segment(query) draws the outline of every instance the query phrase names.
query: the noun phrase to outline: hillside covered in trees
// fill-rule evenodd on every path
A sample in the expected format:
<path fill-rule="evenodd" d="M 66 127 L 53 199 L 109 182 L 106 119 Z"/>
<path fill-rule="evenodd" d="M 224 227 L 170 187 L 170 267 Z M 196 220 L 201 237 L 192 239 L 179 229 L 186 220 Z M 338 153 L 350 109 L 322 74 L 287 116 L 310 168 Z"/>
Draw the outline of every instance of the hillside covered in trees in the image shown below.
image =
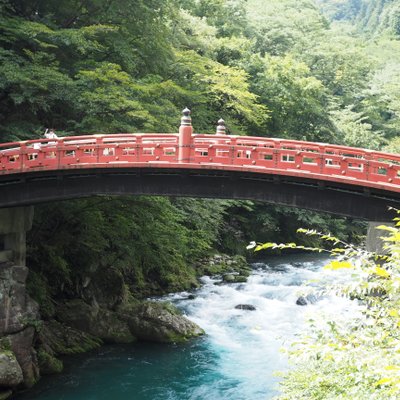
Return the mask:
<path fill-rule="evenodd" d="M 38 138 L 46 128 L 54 128 L 60 136 L 125 132 L 177 132 L 181 110 L 186 106 L 192 109 L 195 132 L 212 133 L 220 116 L 225 119 L 230 134 L 279 137 L 400 151 L 400 8 L 396 1 L 384 0 L 129 0 L 0 0 L 0 138 L 2 142 Z M 244 253 L 244 244 L 253 239 L 283 241 L 291 240 L 297 227 L 316 227 L 354 241 L 363 229 L 361 224 L 305 211 L 247 202 L 143 198 L 100 198 L 45 205 L 36 208 L 35 224 L 29 238 L 32 295 L 44 306 L 51 306 L 51 297 L 78 294 L 83 275 L 93 274 L 111 265 L 129 278 L 131 288 L 146 294 L 190 287 L 195 279 L 194 262 L 215 252 Z"/>

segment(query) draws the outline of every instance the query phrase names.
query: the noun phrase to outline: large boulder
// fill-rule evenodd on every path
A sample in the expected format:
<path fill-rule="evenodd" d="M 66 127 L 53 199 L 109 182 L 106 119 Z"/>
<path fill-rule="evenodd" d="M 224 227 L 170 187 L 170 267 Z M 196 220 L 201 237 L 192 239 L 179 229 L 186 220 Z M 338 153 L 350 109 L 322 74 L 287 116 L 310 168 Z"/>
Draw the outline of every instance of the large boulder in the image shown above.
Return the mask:
<path fill-rule="evenodd" d="M 301 306 L 305 306 L 310 304 L 314 304 L 321 300 L 322 296 L 317 294 L 311 293 L 309 293 L 309 294 L 298 297 L 297 301 L 296 299 L 296 304 Z"/>
<path fill-rule="evenodd" d="M 87 304 L 82 299 L 74 299 L 66 302 L 58 307 L 57 312 L 57 318 L 62 322 L 71 327 L 99 338 L 107 343 L 130 343 L 135 341 L 136 339 L 132 334 L 126 322 L 122 321 L 115 312 Z"/>
<path fill-rule="evenodd" d="M 140 340 L 166 343 L 183 342 L 191 338 L 204 334 L 204 332 L 199 326 L 185 318 L 176 307 L 169 303 L 153 302 L 149 301 L 135 304 L 122 306 L 118 310 L 119 315 L 127 322 L 132 333 L 135 336 Z"/>
<path fill-rule="evenodd" d="M 14 354 L 10 351 L 0 351 L 0 387 L 15 387 L 23 382 L 23 374 L 20 366 Z"/>
<path fill-rule="evenodd" d="M 73 328 L 54 320 L 44 321 L 37 338 L 37 344 L 39 351 L 41 350 L 52 356 L 60 355 L 75 354 L 85 352 L 100 347 L 102 343 L 100 339 L 89 334 Z M 39 366 L 41 361 L 39 356 Z M 42 358 L 42 361 L 47 361 Z"/>
<path fill-rule="evenodd" d="M 46 351 L 45 347 L 40 347 L 37 352 L 39 367 L 41 375 L 49 375 L 62 372 L 63 368 L 63 362 L 55 357 L 53 353 Z"/>
<path fill-rule="evenodd" d="M 5 400 L 9 398 L 10 396 L 11 398 L 12 393 L 13 393 L 11 389 L 1 389 L 0 392 L 0 400 Z"/>
<path fill-rule="evenodd" d="M 202 260 L 196 264 L 197 269 L 206 275 L 211 275 L 209 276 L 224 274 L 224 275 L 239 274 L 240 276 L 247 277 L 251 273 L 251 269 L 248 264 L 245 258 L 238 255 L 234 256 L 230 256 L 223 254 L 215 254 L 215 255 Z"/>
<path fill-rule="evenodd" d="M 7 338 L 10 344 L 10 350 L 14 353 L 17 360 L 21 368 L 23 375 L 24 381 L 24 385 L 28 388 L 32 387 L 36 383 L 39 378 L 39 372 L 37 359 L 35 350 L 32 347 L 33 340 L 35 333 L 35 327 L 28 327 L 22 331 L 8 336 Z"/>

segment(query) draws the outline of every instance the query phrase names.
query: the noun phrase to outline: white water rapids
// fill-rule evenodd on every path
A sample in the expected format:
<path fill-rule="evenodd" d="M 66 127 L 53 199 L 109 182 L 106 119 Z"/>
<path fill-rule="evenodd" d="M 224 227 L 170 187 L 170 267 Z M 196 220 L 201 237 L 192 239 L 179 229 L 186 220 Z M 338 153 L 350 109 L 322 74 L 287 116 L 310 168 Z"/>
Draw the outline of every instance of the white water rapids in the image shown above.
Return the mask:
<path fill-rule="evenodd" d="M 296 301 L 300 295 L 311 291 L 303 286 L 306 282 L 315 291 L 347 277 L 342 273 L 322 269 L 329 260 L 320 256 L 310 255 L 292 255 L 288 257 L 272 257 L 265 262 L 252 265 L 254 269 L 246 284 L 219 284 L 220 279 L 202 278 L 204 285 L 197 292 L 194 300 L 186 300 L 188 293 L 175 294 L 167 297 L 180 307 L 190 319 L 198 324 L 206 331 L 212 351 L 218 354 L 218 373 L 235 383 L 235 392 L 219 390 L 218 398 L 251 400 L 271 398 L 278 393 L 278 380 L 274 373 L 288 368 L 287 356 L 281 352 L 282 346 L 289 346 L 291 340 L 307 328 L 306 320 L 321 312 L 333 315 L 346 313 L 355 308 L 353 303 L 343 298 L 334 296 L 325 296 L 314 303 L 304 306 L 297 305 Z M 202 397 L 199 392 L 196 398 L 212 399 L 215 394 L 214 390 L 204 389 Z M 255 311 L 235 309 L 238 304 L 248 304 L 256 307 Z"/>

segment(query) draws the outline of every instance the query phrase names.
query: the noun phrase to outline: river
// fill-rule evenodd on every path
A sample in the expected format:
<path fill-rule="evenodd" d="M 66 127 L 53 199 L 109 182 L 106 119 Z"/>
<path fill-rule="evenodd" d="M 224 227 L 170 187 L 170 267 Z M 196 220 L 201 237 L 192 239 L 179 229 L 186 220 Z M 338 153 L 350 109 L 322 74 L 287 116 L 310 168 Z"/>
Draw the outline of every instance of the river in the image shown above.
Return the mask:
<path fill-rule="evenodd" d="M 189 293 L 181 293 L 165 296 L 173 302 L 192 320 L 197 323 L 206 331 L 207 335 L 183 345 L 167 345 L 144 343 L 104 346 L 99 350 L 65 359 L 65 371 L 57 376 L 45 377 L 30 391 L 15 397 L 19 400 L 127 400 L 268 400 L 279 394 L 278 378 L 273 374 L 288 368 L 286 355 L 279 351 L 305 329 L 308 316 L 321 312 L 335 314 L 348 312 L 354 306 L 346 299 L 334 297 L 324 297 L 312 305 L 300 306 L 295 303 L 302 291 L 301 285 L 311 281 L 313 286 L 322 287 L 340 278 L 340 274 L 322 269 L 327 260 L 321 256 L 309 255 L 292 255 L 284 257 L 273 257 L 253 265 L 253 272 L 246 283 L 236 284 L 219 284 L 219 280 L 204 277 L 202 287 L 194 293 L 195 299 L 187 300 Z M 257 309 L 253 311 L 235 309 L 237 304 L 251 304 Z"/>

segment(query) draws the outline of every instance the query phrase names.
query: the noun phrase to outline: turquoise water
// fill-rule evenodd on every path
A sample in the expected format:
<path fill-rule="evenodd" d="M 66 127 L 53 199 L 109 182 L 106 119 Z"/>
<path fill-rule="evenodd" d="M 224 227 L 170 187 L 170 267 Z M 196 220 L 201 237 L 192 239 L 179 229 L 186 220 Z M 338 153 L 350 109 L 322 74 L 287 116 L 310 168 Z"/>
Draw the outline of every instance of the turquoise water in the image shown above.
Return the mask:
<path fill-rule="evenodd" d="M 344 313 L 353 306 L 342 298 L 324 298 L 315 304 L 304 307 L 296 306 L 296 300 L 303 291 L 301 285 L 306 281 L 319 281 L 316 285 L 320 287 L 339 278 L 331 272 L 322 270 L 325 260 L 314 256 L 293 256 L 289 258 L 276 258 L 254 265 L 253 273 L 246 284 L 220 284 L 218 279 L 203 278 L 203 286 L 195 294 L 195 300 L 187 300 L 188 292 L 166 296 L 181 308 L 189 318 L 200 325 L 207 332 L 206 336 L 184 345 L 167 345 L 144 343 L 106 346 L 97 351 L 65 359 L 65 371 L 61 375 L 43 378 L 34 389 L 17 397 L 18 400 L 38 399 L 43 400 L 123 400 L 127 399 L 140 400 L 269 400 L 279 393 L 278 381 L 273 372 L 287 369 L 287 360 L 280 348 L 287 345 L 297 334 L 305 329 L 305 320 L 309 315 L 317 312 Z M 250 304 L 256 306 L 256 311 L 235 310 L 237 304 Z"/>
<path fill-rule="evenodd" d="M 207 339 L 201 339 L 183 346 L 154 344 L 118 345 L 106 346 L 100 350 L 76 357 L 67 358 L 65 362 L 65 372 L 61 375 L 44 379 L 30 392 L 18 397 L 18 399 L 102 400 L 111 399 L 119 400 L 128 399 L 148 400 L 157 399 L 200 399 L 215 398 L 228 399 L 238 383 L 218 372 L 218 356 L 208 349 Z"/>

